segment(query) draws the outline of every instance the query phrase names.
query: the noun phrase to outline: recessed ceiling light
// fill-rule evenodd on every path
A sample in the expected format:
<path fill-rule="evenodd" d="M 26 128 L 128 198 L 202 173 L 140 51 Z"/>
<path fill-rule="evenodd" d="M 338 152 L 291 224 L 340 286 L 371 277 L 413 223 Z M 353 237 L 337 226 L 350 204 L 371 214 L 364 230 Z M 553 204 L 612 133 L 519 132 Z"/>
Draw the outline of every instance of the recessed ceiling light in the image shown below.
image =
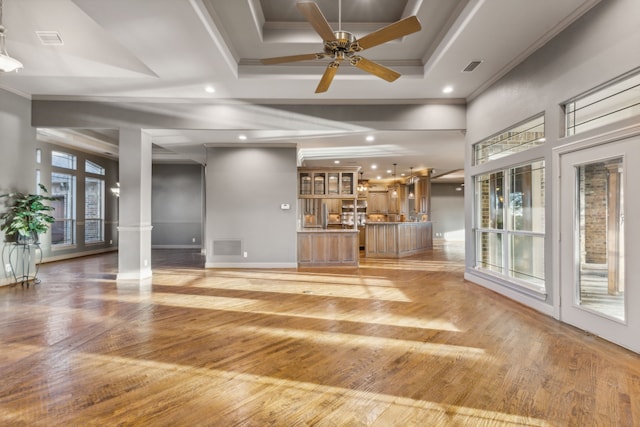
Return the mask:
<path fill-rule="evenodd" d="M 376 178 L 376 179 L 380 180 L 381 178 L 382 177 L 378 175 Z"/>
<path fill-rule="evenodd" d="M 392 172 L 392 170 L 388 169 L 386 172 L 389 174 L 393 173 Z"/>
<path fill-rule="evenodd" d="M 215 92 L 215 88 L 212 86 L 206 86 L 205 89 L 206 92 L 209 93 L 213 93 Z"/>
<path fill-rule="evenodd" d="M 442 90 L 442 92 L 446 94 L 451 93 L 452 93 L 454 89 L 453 88 L 452 86 L 445 86 Z"/>
<path fill-rule="evenodd" d="M 371 167 L 371 169 L 375 169 L 373 170 L 377 169 L 377 165 L 376 164 L 372 164 Z"/>
<path fill-rule="evenodd" d="M 339 164 L 340 162 L 340 160 L 334 160 L 334 164 Z"/>
<path fill-rule="evenodd" d="M 373 142 L 375 139 L 375 137 L 371 135 L 370 135 L 366 137 L 366 141 L 371 142 Z"/>
<path fill-rule="evenodd" d="M 247 136 L 243 134 L 239 135 L 238 138 L 239 140 L 243 140 L 243 141 L 247 139 Z"/>

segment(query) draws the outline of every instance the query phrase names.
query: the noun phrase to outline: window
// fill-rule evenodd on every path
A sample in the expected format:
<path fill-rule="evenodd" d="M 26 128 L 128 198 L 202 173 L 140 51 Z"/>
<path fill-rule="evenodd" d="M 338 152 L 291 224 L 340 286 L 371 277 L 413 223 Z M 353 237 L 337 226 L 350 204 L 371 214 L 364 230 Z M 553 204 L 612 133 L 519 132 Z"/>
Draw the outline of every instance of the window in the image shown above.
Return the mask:
<path fill-rule="evenodd" d="M 78 169 L 78 159 L 76 155 L 54 150 L 51 157 L 52 166 L 51 181 L 51 194 L 56 200 L 51 204 L 55 209 L 53 213 L 55 221 L 51 228 L 52 232 L 52 248 L 74 245 L 78 244 L 78 231 L 80 234 L 81 243 L 90 244 L 103 243 L 105 239 L 105 179 L 106 169 L 101 165 L 95 162 L 81 158 L 80 166 L 84 160 L 84 169 Z M 79 207 L 80 223 L 77 219 Z"/>
<path fill-rule="evenodd" d="M 496 136 L 484 141 L 474 144 L 474 165 L 482 164 L 508 155 L 527 150 L 536 146 L 542 145 L 545 141 L 544 120 L 544 115 L 542 115 L 510 129 Z"/>
<path fill-rule="evenodd" d="M 103 178 L 85 177 L 85 243 L 96 243 L 104 241 L 104 192 L 105 184 Z"/>
<path fill-rule="evenodd" d="M 52 237 L 51 242 L 53 246 L 60 245 L 71 245 L 75 244 L 75 232 L 76 206 L 75 202 L 76 188 L 76 179 L 75 175 L 65 173 L 53 172 L 51 180 L 52 189 L 50 194 L 56 199 L 51 203 L 54 208 L 52 214 L 55 218 L 55 222 L 51 225 Z"/>
<path fill-rule="evenodd" d="M 105 174 L 105 169 L 101 166 L 91 161 L 87 160 L 85 162 L 85 172 L 97 175 L 100 175 L 104 176 Z"/>
<path fill-rule="evenodd" d="M 56 151 L 52 151 L 52 166 L 55 167 L 75 170 L 77 167 L 77 159 L 75 155 L 70 154 Z"/>
<path fill-rule="evenodd" d="M 475 183 L 475 224 L 476 268 L 481 269 L 503 276 L 516 283 L 544 292 L 545 277 L 544 272 L 545 208 L 544 161 L 537 161 L 532 163 L 474 177 Z"/>
<path fill-rule="evenodd" d="M 640 115 L 640 72 L 617 80 L 587 94 L 574 99 L 564 104 L 565 120 L 565 135 L 570 136 L 627 118 Z"/>

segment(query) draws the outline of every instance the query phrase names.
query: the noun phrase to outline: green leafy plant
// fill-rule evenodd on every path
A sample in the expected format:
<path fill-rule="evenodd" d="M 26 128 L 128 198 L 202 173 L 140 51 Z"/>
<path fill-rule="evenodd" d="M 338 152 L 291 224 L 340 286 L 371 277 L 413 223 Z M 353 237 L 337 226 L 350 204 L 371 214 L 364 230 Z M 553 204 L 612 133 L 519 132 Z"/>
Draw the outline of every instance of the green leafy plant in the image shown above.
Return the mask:
<path fill-rule="evenodd" d="M 38 235 L 46 232 L 55 219 L 50 213 L 54 208 L 45 204 L 44 202 L 56 200 L 54 197 L 46 196 L 47 190 L 45 186 L 38 184 L 43 194 L 25 194 L 16 192 L 0 195 L 0 198 L 8 198 L 11 202 L 9 208 L 0 218 L 2 222 L 0 225 L 0 230 L 4 231 L 7 237 L 16 241 L 38 241 Z"/>

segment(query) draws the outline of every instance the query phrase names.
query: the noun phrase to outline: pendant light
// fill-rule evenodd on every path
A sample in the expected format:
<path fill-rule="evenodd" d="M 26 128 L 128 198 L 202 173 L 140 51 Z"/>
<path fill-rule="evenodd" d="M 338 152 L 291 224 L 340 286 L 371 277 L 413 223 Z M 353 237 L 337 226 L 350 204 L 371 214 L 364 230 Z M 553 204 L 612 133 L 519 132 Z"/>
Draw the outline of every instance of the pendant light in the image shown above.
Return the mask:
<path fill-rule="evenodd" d="M 409 194 L 408 195 L 408 199 L 412 199 L 411 200 L 415 199 L 415 195 L 413 190 L 410 190 Z M 413 185 L 412 175 L 412 171 L 413 167 L 410 167 L 410 175 L 409 184 L 412 185 Z"/>
<path fill-rule="evenodd" d="M 5 44 L 5 29 L 2 23 L 3 13 L 3 0 L 0 0 L 0 71 L 7 72 L 15 71 L 24 67 L 21 62 L 9 56 L 6 49 Z"/>
<path fill-rule="evenodd" d="M 359 193 L 361 193 L 366 192 L 368 188 L 367 187 L 365 180 L 363 180 L 363 172 L 359 172 L 360 174 L 360 179 L 358 182 L 358 187 L 357 189 Z"/>
<path fill-rule="evenodd" d="M 393 189 L 391 193 L 391 198 L 395 199 L 398 197 L 398 193 L 396 185 L 396 169 L 397 163 L 394 163 L 393 182 Z"/>

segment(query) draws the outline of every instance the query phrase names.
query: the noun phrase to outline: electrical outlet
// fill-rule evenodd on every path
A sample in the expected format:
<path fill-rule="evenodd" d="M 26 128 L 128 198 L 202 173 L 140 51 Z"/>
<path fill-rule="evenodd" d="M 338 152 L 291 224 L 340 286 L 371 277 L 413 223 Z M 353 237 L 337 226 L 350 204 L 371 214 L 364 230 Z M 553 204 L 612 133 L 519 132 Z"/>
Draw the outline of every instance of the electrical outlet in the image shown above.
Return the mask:
<path fill-rule="evenodd" d="M 243 256 L 245 258 L 249 257 L 248 256 L 248 252 L 246 251 L 244 251 Z"/>
<path fill-rule="evenodd" d="M 5 272 L 10 273 L 13 271 L 11 264 L 5 264 Z"/>
<path fill-rule="evenodd" d="M 192 243 L 195 243 L 196 242 L 196 238 L 194 236 L 192 239 Z"/>

